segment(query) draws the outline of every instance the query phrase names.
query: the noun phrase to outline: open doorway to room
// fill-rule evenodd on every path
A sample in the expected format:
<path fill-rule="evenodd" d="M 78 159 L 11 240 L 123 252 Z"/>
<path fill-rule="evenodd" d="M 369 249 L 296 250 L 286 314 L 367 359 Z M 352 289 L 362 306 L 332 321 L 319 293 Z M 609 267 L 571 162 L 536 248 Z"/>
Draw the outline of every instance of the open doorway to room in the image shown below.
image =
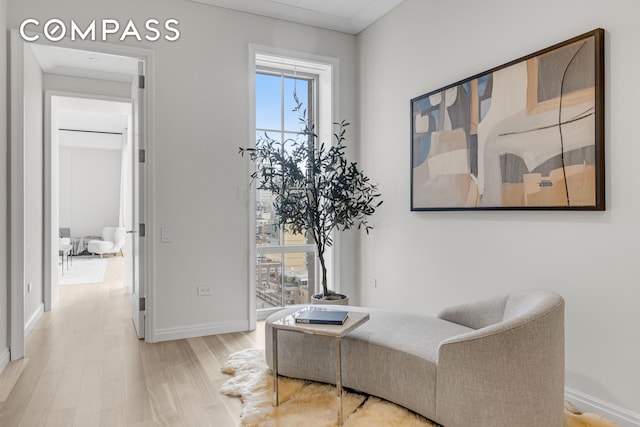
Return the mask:
<path fill-rule="evenodd" d="M 145 158 L 150 113 L 146 107 L 151 104 L 147 69 L 151 67 L 151 51 L 107 44 L 74 43 L 41 41 L 25 44 L 16 31 L 11 32 L 11 290 L 10 347 L 11 361 L 25 356 L 25 338 L 44 313 L 54 308 L 58 299 L 58 281 L 67 270 L 66 259 L 60 264 L 60 229 L 64 227 L 71 253 L 83 253 L 93 238 L 81 243 L 84 237 L 101 237 L 105 228 L 110 226 L 125 231 L 125 244 L 122 251 L 130 262 L 122 282 L 123 295 L 128 285 L 132 324 L 139 338 L 144 338 L 150 305 L 145 303 L 150 272 L 150 241 L 141 238 L 149 225 L 149 162 Z M 89 213 L 84 204 L 98 209 Z M 102 225 L 88 224 L 88 220 Z"/>
<path fill-rule="evenodd" d="M 57 269 L 52 275 L 52 294 L 57 294 L 56 286 L 98 284 L 103 282 L 107 268 L 124 269 L 118 275 L 122 277 L 122 286 L 130 292 L 132 287 L 132 240 L 129 231 L 133 230 L 133 219 L 132 210 L 134 194 L 131 190 L 133 157 L 131 132 L 130 134 L 132 103 L 100 99 L 53 95 L 50 104 L 51 130 L 52 211 L 51 228 L 59 231 Z M 114 257 L 122 257 L 123 260 L 108 260 Z"/>

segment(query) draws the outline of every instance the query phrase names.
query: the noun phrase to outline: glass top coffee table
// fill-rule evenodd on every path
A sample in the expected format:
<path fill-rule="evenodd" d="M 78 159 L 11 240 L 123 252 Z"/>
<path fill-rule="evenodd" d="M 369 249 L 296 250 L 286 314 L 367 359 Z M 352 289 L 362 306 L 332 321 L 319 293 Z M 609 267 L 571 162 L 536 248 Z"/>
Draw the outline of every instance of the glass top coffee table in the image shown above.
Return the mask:
<path fill-rule="evenodd" d="M 336 387 L 338 403 L 338 425 L 341 426 L 343 422 L 342 405 L 342 397 L 343 393 L 342 386 L 341 343 L 342 337 L 365 322 L 369 319 L 369 314 L 365 313 L 349 311 L 348 316 L 344 324 L 340 325 L 322 324 L 309 324 L 296 322 L 296 312 L 307 310 L 324 310 L 343 311 L 337 305 L 335 309 L 330 309 L 322 307 L 309 306 L 300 310 L 272 323 L 273 370 L 274 392 L 274 406 L 279 406 L 278 393 L 278 353 L 277 336 L 279 330 L 284 330 L 309 334 L 326 336 L 335 338 L 336 346 Z"/>

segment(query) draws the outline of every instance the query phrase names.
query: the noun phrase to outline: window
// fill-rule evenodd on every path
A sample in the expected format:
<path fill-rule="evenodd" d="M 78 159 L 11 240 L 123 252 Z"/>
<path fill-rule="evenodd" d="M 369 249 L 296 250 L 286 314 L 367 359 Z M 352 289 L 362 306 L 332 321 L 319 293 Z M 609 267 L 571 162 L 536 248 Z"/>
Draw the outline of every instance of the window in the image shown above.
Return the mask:
<path fill-rule="evenodd" d="M 318 141 L 331 143 L 331 79 L 332 65 L 261 54 L 256 54 L 255 95 L 255 129 L 256 141 L 266 133 L 270 138 L 283 142 L 283 150 L 287 149 L 287 141 L 297 141 L 302 125 L 299 112 L 293 111 L 295 106 L 294 92 L 307 111 L 307 120 L 312 120 L 319 136 Z M 315 244 L 310 236 L 293 234 L 281 226 L 273 210 L 274 195 L 267 191 L 255 189 L 255 211 L 250 213 L 255 219 L 255 259 L 257 270 L 263 272 L 255 276 L 256 305 L 259 319 L 264 318 L 272 311 L 287 305 L 308 303 L 312 294 L 316 292 L 317 262 Z"/>
<path fill-rule="evenodd" d="M 292 304 L 309 303 L 310 293 L 298 291 L 302 284 L 313 280 L 316 268 L 315 245 L 306 235 L 294 235 L 280 225 L 273 208 L 274 195 L 268 191 L 256 189 L 256 198 L 255 226 L 257 265 L 270 269 L 266 287 L 258 288 L 256 296 L 259 310 L 281 307 Z M 293 111 L 295 106 L 294 93 L 308 111 L 308 117 L 314 121 L 316 76 L 266 67 L 259 67 L 256 73 L 256 140 L 267 134 L 271 138 L 284 142 L 284 149 L 287 149 L 286 141 L 296 141 L 301 127 L 299 112 Z"/>

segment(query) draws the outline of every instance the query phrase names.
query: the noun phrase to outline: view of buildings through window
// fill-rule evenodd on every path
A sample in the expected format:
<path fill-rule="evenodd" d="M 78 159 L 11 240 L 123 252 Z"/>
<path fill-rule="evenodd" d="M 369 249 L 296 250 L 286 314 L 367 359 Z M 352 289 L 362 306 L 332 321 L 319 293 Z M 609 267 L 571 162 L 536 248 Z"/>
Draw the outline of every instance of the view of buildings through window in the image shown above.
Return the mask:
<path fill-rule="evenodd" d="M 256 189 L 256 294 L 258 311 L 294 304 L 308 303 L 315 290 L 315 247 L 312 240 L 304 235 L 294 235 L 278 224 L 278 220 L 273 210 L 273 194 L 268 191 Z M 269 70 L 256 72 L 256 139 L 262 138 L 266 134 L 271 138 L 284 143 L 284 150 L 290 142 L 301 138 L 298 134 L 303 125 L 300 121 L 300 113 L 295 110 L 294 90 L 308 112 L 308 117 L 313 117 L 314 89 L 314 80 L 312 76 L 307 77 Z"/>

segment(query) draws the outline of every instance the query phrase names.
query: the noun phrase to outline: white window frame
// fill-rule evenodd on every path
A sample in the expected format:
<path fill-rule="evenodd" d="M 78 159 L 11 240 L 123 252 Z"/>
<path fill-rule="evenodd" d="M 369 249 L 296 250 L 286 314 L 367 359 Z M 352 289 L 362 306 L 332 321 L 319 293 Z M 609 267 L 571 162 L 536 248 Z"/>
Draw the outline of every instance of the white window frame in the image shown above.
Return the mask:
<path fill-rule="evenodd" d="M 256 126 L 255 117 L 256 100 L 255 95 L 255 84 L 256 72 L 260 69 L 277 69 L 297 73 L 317 75 L 317 116 L 316 129 L 319 141 L 334 144 L 333 123 L 340 117 L 338 109 L 339 104 L 337 87 L 339 87 L 339 60 L 336 58 L 253 44 L 249 44 L 249 124 L 248 147 L 255 147 Z M 256 257 L 258 253 L 269 253 L 268 247 L 257 248 L 255 239 L 256 207 L 256 192 L 252 185 L 248 192 L 249 226 L 249 326 L 250 331 L 255 329 L 258 318 L 256 295 Z M 339 233 L 335 233 L 333 240 L 333 246 L 327 250 L 326 257 L 328 272 L 328 285 L 332 289 L 340 293 L 339 254 Z M 307 252 L 308 245 L 290 245 L 277 248 L 277 252 Z M 261 320 L 270 314 L 270 310 L 260 310 L 260 316 Z M 321 277 L 317 261 L 316 262 L 315 278 Z M 318 291 L 319 281 L 316 279 L 316 288 L 314 293 Z M 254 171 L 255 165 L 251 163 L 250 172 Z"/>

